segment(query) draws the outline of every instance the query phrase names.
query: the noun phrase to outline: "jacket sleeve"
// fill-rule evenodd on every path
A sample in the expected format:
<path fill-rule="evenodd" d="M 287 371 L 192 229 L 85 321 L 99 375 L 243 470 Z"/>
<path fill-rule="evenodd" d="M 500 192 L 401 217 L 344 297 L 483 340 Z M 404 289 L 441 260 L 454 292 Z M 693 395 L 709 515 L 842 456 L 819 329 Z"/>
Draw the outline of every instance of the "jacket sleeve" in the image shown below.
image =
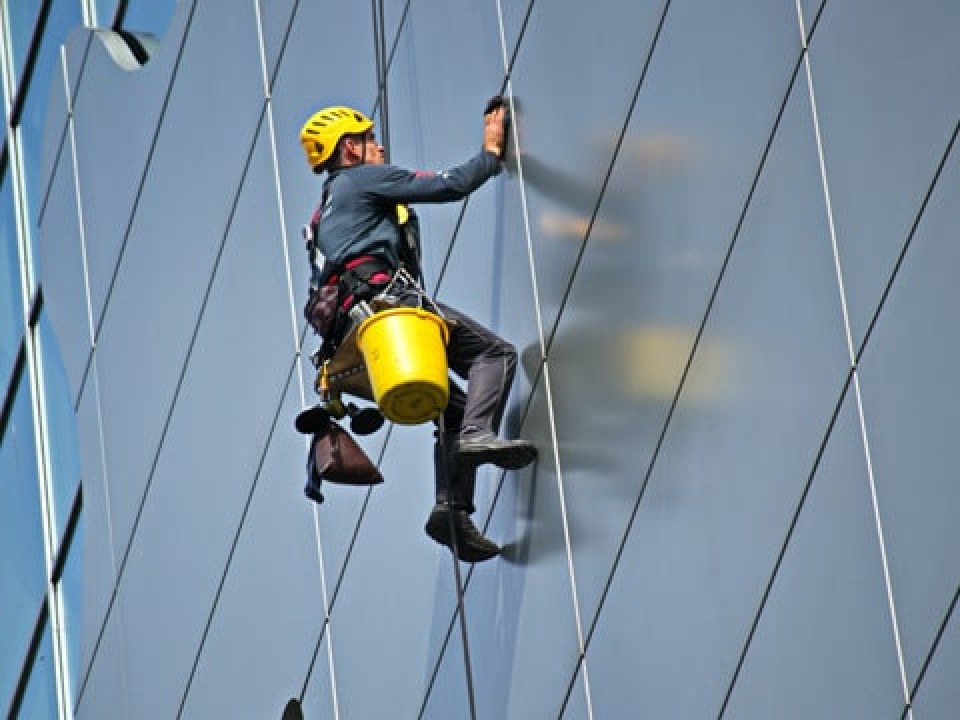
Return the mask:
<path fill-rule="evenodd" d="M 363 191 L 380 199 L 401 203 L 438 203 L 455 201 L 463 198 L 500 171 L 499 159 L 490 152 L 482 151 L 466 162 L 446 171 L 437 173 L 412 171 L 390 165 L 362 166 L 369 171 Z"/>

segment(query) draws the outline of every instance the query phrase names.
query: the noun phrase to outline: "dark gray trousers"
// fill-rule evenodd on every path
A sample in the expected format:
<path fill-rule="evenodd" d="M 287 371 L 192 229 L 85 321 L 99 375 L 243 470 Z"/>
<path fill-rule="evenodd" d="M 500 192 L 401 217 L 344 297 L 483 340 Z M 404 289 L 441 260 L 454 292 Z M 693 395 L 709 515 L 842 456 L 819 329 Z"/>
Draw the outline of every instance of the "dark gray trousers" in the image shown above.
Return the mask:
<path fill-rule="evenodd" d="M 461 430 L 465 428 L 475 428 L 498 433 L 517 366 L 517 353 L 514 346 L 463 313 L 443 303 L 436 303 L 451 327 L 447 355 L 449 371 L 466 382 L 466 392 L 451 378 L 449 403 L 443 415 L 443 436 L 438 426 L 436 434 L 435 463 L 436 502 L 449 503 L 472 513 L 475 509 L 474 503 L 475 469 L 458 467 L 451 459 L 451 450 Z"/>

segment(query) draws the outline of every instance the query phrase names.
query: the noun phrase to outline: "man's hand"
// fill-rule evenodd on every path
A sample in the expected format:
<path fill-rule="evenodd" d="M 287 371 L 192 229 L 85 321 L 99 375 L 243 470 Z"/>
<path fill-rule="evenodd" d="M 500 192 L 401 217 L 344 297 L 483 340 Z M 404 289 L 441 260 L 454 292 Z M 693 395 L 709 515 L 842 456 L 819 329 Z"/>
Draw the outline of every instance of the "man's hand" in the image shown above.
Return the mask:
<path fill-rule="evenodd" d="M 506 134 L 505 122 L 507 115 L 504 99 L 498 96 L 489 101 L 485 110 L 484 122 L 483 149 L 501 158 L 504 154 Z"/>

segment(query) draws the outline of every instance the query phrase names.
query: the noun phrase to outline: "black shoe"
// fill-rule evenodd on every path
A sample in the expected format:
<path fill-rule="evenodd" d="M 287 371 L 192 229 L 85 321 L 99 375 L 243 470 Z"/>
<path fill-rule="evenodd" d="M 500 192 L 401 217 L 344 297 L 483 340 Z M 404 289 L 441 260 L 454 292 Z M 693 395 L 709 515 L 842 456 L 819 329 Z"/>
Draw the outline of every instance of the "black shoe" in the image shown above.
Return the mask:
<path fill-rule="evenodd" d="M 295 426 L 298 431 L 304 434 L 314 434 L 326 431 L 330 423 L 330 415 L 321 405 L 316 405 L 312 407 L 302 411 L 298 414 L 295 420 Z"/>
<path fill-rule="evenodd" d="M 454 550 L 451 532 L 450 512 L 453 512 L 453 524 L 456 535 L 456 550 L 459 560 L 470 563 L 481 562 L 492 558 L 500 554 L 500 547 L 492 541 L 484 537 L 476 527 L 465 510 L 437 504 L 432 511 L 425 526 L 426 533 L 436 542 Z"/>
<path fill-rule="evenodd" d="M 475 466 L 487 463 L 491 463 L 503 469 L 517 469 L 527 466 L 537 458 L 537 447 L 525 440 L 502 440 L 490 431 L 480 431 L 463 435 L 455 442 L 454 453 L 458 465 Z"/>

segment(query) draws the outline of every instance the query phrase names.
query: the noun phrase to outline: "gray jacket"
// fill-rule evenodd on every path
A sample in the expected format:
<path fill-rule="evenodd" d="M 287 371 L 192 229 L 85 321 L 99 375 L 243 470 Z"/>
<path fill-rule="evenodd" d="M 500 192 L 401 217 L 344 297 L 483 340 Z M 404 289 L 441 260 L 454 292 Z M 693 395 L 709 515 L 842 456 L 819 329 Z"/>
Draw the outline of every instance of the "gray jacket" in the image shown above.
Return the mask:
<path fill-rule="evenodd" d="M 394 268 L 410 254 L 406 244 L 412 232 L 414 244 L 419 242 L 416 216 L 411 212 L 407 228 L 401 227 L 396 206 L 411 203 L 440 203 L 460 200 L 500 171 L 500 161 L 493 153 L 482 151 L 466 162 L 442 173 L 415 172 L 390 165 L 362 164 L 333 170 L 325 182 L 321 202 L 314 214 L 311 224 L 318 248 L 326 260 L 325 268 L 338 267 L 346 260 L 361 255 L 378 255 Z"/>

